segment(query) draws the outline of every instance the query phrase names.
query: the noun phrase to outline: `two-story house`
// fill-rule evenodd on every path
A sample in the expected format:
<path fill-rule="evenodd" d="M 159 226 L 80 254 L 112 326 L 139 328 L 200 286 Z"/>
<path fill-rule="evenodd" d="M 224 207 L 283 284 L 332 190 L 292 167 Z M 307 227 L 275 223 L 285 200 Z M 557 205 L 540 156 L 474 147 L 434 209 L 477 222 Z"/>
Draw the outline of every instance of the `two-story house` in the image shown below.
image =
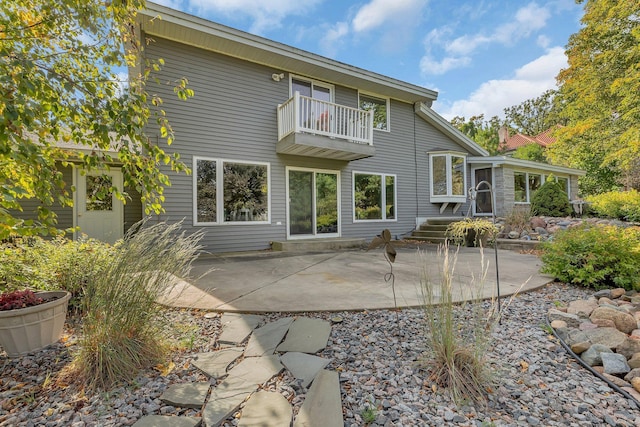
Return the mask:
<path fill-rule="evenodd" d="M 203 246 L 210 252 L 220 252 L 268 249 L 273 242 L 301 239 L 370 238 L 387 228 L 396 236 L 408 234 L 428 217 L 464 215 L 471 210 L 478 214 L 487 214 L 486 194 L 477 199 L 481 206 L 469 201 L 468 190 L 481 180 L 493 182 L 500 201 L 496 214 L 503 214 L 514 205 L 517 189 L 524 185 L 526 195 L 516 203 L 528 203 L 528 184 L 545 175 L 527 175 L 539 165 L 528 161 L 514 166 L 509 158 L 493 157 L 430 108 L 438 95 L 434 91 L 228 27 L 157 4 L 147 3 L 147 9 L 140 12 L 136 24 L 141 38 L 150 40 L 142 53 L 148 58 L 163 58 L 164 66 L 157 76 L 160 82 L 170 82 L 185 76 L 196 95 L 187 101 L 177 100 L 170 85 L 149 83 L 148 91 L 160 96 L 177 138 L 170 149 L 179 152 L 183 161 L 192 168 L 192 174 L 171 174 L 172 186 L 165 190 L 165 212 L 158 219 L 183 220 L 186 231 L 204 230 Z M 122 184 L 117 168 L 112 168 L 106 177 L 100 174 L 84 176 L 67 167 L 64 172 L 77 188 L 75 207 L 59 211 L 60 227 L 80 225 L 84 233 L 109 241 L 117 239 L 134 221 L 143 217 L 138 194 L 131 190 L 132 200 L 123 206 L 116 198 L 100 204 L 87 197 L 101 187 Z M 576 191 L 578 170 L 554 167 L 553 174 L 567 181 L 568 192 Z M 150 126 L 149 133 L 152 138 L 159 131 Z"/>

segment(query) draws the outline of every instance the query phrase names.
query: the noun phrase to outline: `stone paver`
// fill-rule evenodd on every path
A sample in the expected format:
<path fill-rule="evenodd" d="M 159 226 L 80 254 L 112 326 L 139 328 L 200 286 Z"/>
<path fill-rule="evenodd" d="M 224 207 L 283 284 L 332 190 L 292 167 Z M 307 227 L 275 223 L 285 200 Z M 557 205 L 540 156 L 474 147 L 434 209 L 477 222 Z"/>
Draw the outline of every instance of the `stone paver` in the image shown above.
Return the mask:
<path fill-rule="evenodd" d="M 267 324 L 259 328 L 255 329 L 249 340 L 244 353 L 245 357 L 253 357 L 274 354 L 276 348 L 283 339 L 294 319 L 289 316 Z"/>
<path fill-rule="evenodd" d="M 235 384 L 231 384 L 223 382 L 214 389 L 212 391 L 209 402 L 206 404 L 202 414 L 205 427 L 218 427 L 239 407 L 252 392 L 256 391 L 257 386 L 245 384 L 244 388 L 238 388 Z"/>
<path fill-rule="evenodd" d="M 302 381 L 301 385 L 306 388 L 309 386 L 318 373 L 327 366 L 330 360 L 316 356 L 298 352 L 288 352 L 281 356 L 281 361 L 290 373 L 297 379 L 303 380 Z"/>
<path fill-rule="evenodd" d="M 240 344 L 248 337 L 260 322 L 262 320 L 261 316 L 256 315 L 229 313 L 224 313 L 221 318 L 222 332 L 218 340 L 221 344 Z"/>
<path fill-rule="evenodd" d="M 236 380 L 245 382 L 257 385 L 262 384 L 276 375 L 284 368 L 280 362 L 279 357 L 280 356 L 274 355 L 255 358 L 247 358 L 243 360 L 229 371 L 229 376 L 224 380 L 230 382 Z"/>
<path fill-rule="evenodd" d="M 205 353 L 198 353 L 192 362 L 195 367 L 199 369 L 212 378 L 219 378 L 227 374 L 227 367 L 234 361 L 242 355 L 244 349 L 241 347 L 230 347 L 218 351 Z"/>
<path fill-rule="evenodd" d="M 292 408 L 286 398 L 279 393 L 264 391 L 260 391 L 253 394 L 247 402 L 242 411 L 241 417 L 238 423 L 238 427 L 277 427 L 290 426 L 292 421 L 293 413 Z"/>
<path fill-rule="evenodd" d="M 276 350 L 280 352 L 289 352 L 316 353 L 326 347 L 331 329 L 330 322 L 320 319 L 301 317 L 295 320 L 290 327 L 284 342 L 278 346 Z"/>
<path fill-rule="evenodd" d="M 342 406 L 338 373 L 333 371 L 322 370 L 315 379 L 312 386 L 307 394 L 298 414 L 294 422 L 293 427 L 343 427 L 344 423 L 342 413 Z"/>
<path fill-rule="evenodd" d="M 207 427 L 218 426 L 237 409 L 250 394 L 258 389 L 258 386 L 264 383 L 280 372 L 283 368 L 278 356 L 273 355 L 254 358 L 247 358 L 231 369 L 227 378 L 213 388 L 208 402 L 205 406 L 203 413 L 203 418 L 204 422 Z"/>
<path fill-rule="evenodd" d="M 210 385 L 208 382 L 198 382 L 200 383 L 186 384 L 175 384 L 169 387 L 159 398 L 169 405 L 185 408 L 191 408 L 200 410 L 204 405 L 209 391 Z"/>
<path fill-rule="evenodd" d="M 201 419 L 198 417 L 167 416 L 155 415 L 150 415 L 143 417 L 134 423 L 132 427 L 194 427 L 200 424 Z"/>

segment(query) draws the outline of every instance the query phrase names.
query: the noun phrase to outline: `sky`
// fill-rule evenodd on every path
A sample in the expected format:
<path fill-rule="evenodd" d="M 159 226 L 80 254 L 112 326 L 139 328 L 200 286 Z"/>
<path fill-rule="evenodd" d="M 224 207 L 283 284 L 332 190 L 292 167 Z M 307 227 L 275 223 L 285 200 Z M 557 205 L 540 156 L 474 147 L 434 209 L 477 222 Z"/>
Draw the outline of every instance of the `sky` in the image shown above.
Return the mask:
<path fill-rule="evenodd" d="M 579 30 L 583 9 L 572 0 L 361 0 L 155 0 L 155 2 L 219 23 L 355 66 L 437 91 L 439 95 L 432 108 L 449 120 L 456 116 L 468 118 L 484 114 L 485 120 L 495 116 L 504 117 L 504 109 L 540 95 L 548 89 L 556 88 L 556 74 L 568 65 L 564 52 L 570 36 Z"/>

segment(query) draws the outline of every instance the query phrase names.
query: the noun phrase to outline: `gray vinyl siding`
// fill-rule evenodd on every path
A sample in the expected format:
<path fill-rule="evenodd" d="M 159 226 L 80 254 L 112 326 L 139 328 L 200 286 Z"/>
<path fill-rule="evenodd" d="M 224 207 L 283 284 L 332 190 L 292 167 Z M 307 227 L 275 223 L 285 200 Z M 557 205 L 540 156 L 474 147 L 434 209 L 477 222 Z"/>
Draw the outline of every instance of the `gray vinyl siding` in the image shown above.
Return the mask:
<path fill-rule="evenodd" d="M 226 252 L 268 249 L 271 241 L 286 240 L 286 167 L 336 170 L 340 173 L 341 236 L 371 238 L 387 227 L 394 236 L 409 233 L 415 226 L 416 216 L 439 216 L 439 206 L 429 203 L 428 151 L 449 150 L 463 151 L 461 147 L 414 114 L 413 105 L 391 100 L 389 112 L 390 132 L 374 131 L 375 156 L 351 162 L 277 154 L 277 105 L 289 99 L 289 74 L 279 82 L 272 81 L 271 74 L 282 71 L 155 37 L 155 42 L 146 48 L 146 54 L 153 58 L 164 58 L 165 65 L 159 76 L 161 81 L 170 82 L 185 76 L 196 96 L 186 101 L 177 100 L 170 85 L 149 85 L 149 91 L 157 94 L 165 101 L 162 107 L 167 113 L 177 139 L 167 151 L 177 151 L 188 166 L 193 167 L 193 157 L 270 163 L 270 224 L 222 224 L 199 226 L 193 225 L 193 176 L 170 173 L 172 185 L 165 190 L 165 212 L 156 219 L 183 220 L 186 232 L 204 231 L 204 236 L 201 242 L 209 252 Z M 352 171 L 392 174 L 396 176 L 397 207 L 395 221 L 353 222 Z M 335 85 L 334 99 L 336 103 L 357 107 L 358 90 Z M 149 133 L 157 133 L 156 129 L 150 128 Z M 451 214 L 450 206 L 445 214 Z"/>
<path fill-rule="evenodd" d="M 63 207 L 56 203 L 48 208 L 55 213 L 56 213 L 58 221 L 57 228 L 62 230 L 73 227 L 73 208 L 69 207 Z M 26 220 L 38 220 L 37 208 L 43 204 L 38 199 L 26 199 L 21 202 L 23 208 L 23 212 L 15 211 L 11 211 L 11 214 L 18 218 Z M 73 170 L 71 166 L 64 167 L 60 164 L 58 168 L 63 174 L 63 179 L 69 189 L 73 184 Z"/>
<path fill-rule="evenodd" d="M 129 228 L 134 224 L 139 221 L 143 218 L 143 212 L 140 193 L 134 189 L 128 187 L 124 189 L 129 195 L 131 199 L 127 201 L 124 207 L 124 232 L 126 233 Z"/>

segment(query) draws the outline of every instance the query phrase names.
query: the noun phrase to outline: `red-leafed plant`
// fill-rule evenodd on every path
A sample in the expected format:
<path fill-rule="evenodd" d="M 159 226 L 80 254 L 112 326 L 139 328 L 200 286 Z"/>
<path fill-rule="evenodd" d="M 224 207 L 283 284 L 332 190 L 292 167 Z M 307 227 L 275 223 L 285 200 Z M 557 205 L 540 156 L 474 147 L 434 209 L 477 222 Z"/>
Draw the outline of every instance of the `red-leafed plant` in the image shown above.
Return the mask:
<path fill-rule="evenodd" d="M 4 311 L 35 306 L 43 303 L 45 301 L 36 295 L 32 290 L 17 290 L 0 295 L 0 311 Z"/>

